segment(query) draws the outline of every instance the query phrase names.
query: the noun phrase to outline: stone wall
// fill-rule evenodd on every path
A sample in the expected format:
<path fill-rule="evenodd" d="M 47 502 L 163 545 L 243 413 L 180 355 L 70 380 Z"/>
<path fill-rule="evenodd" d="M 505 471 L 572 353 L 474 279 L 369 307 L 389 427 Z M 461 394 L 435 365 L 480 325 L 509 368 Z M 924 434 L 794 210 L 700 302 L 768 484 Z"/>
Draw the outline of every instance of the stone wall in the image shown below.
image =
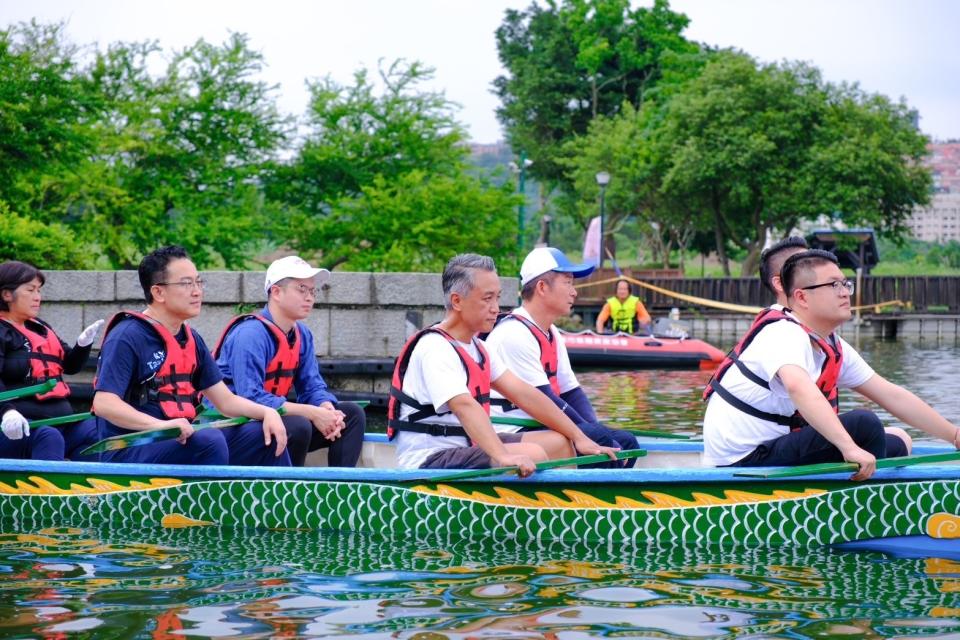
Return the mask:
<path fill-rule="evenodd" d="M 314 310 L 306 322 L 314 334 L 317 356 L 336 358 L 394 358 L 410 333 L 417 328 L 440 320 L 444 316 L 440 274 L 413 273 L 366 273 L 334 272 L 330 282 L 322 288 Z M 65 341 L 72 343 L 83 327 L 99 318 L 108 318 L 117 311 L 124 309 L 142 310 L 145 306 L 136 271 L 46 271 L 41 317 L 51 324 Z M 206 284 L 202 314 L 190 321 L 212 349 L 226 323 L 245 305 L 247 309 L 257 309 L 265 303 L 264 272 L 202 272 Z M 514 278 L 502 278 L 501 306 L 511 309 L 518 299 L 518 281 Z"/>

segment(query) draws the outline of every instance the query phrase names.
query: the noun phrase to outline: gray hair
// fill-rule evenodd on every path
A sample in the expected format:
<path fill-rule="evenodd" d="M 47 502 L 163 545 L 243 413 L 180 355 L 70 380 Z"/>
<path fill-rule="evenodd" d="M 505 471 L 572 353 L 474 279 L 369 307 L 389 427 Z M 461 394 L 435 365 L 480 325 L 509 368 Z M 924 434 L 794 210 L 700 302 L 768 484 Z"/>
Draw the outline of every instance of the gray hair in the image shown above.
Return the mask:
<path fill-rule="evenodd" d="M 442 275 L 442 288 L 446 310 L 452 309 L 451 296 L 454 292 L 464 297 L 471 292 L 474 286 L 474 271 L 479 270 L 492 272 L 496 271 L 494 260 L 489 257 L 470 253 L 465 254 L 459 254 L 450 259 L 445 268 Z"/>

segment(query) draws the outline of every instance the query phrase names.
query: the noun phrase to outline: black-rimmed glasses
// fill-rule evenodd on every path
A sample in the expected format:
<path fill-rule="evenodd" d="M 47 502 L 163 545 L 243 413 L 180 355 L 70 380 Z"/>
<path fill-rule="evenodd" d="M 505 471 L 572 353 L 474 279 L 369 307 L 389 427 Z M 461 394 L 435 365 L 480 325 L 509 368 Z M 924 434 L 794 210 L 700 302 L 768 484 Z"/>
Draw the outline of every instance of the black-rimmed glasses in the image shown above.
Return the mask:
<path fill-rule="evenodd" d="M 855 289 L 855 283 L 850 280 L 837 280 L 799 288 L 803 290 L 811 290 L 823 287 L 831 286 L 833 289 L 835 294 L 842 295 L 844 288 L 849 295 L 852 295 Z"/>

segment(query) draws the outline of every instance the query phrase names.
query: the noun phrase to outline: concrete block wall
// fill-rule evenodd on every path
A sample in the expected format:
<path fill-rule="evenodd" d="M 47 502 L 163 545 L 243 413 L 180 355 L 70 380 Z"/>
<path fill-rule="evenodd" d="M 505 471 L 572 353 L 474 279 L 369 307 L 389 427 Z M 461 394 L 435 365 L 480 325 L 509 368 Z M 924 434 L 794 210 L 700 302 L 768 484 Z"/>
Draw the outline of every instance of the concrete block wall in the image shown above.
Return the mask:
<path fill-rule="evenodd" d="M 444 314 L 440 274 L 334 272 L 329 283 L 322 287 L 314 310 L 306 322 L 314 334 L 317 355 L 323 357 L 348 358 L 391 358 L 397 355 L 411 330 L 441 320 Z M 44 287 L 41 317 L 50 323 L 65 341 L 72 342 L 83 328 L 98 318 L 108 318 L 118 311 L 126 309 L 141 310 L 145 307 L 136 271 L 45 271 L 46 283 Z M 202 272 L 206 284 L 202 314 L 189 321 L 212 349 L 226 323 L 242 309 L 257 308 L 265 302 L 264 284 L 265 272 Z M 501 306 L 506 311 L 518 303 L 518 279 L 501 277 Z"/>

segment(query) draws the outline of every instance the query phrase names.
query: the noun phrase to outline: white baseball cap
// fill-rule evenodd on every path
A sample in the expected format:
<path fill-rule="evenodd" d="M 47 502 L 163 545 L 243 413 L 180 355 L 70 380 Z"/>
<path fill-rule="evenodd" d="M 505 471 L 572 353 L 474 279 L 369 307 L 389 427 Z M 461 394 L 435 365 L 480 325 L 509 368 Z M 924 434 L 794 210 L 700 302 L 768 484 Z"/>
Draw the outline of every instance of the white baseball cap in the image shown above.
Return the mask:
<path fill-rule="evenodd" d="M 520 273 L 522 287 L 536 278 L 548 272 L 553 271 L 573 274 L 574 278 L 584 277 L 593 272 L 596 265 L 589 263 L 573 264 L 560 250 L 550 247 L 539 247 L 530 252 L 523 261 Z"/>
<path fill-rule="evenodd" d="M 309 278 L 315 278 L 316 286 L 321 286 L 330 280 L 330 272 L 326 269 L 313 267 L 304 260 L 297 256 L 287 256 L 274 261 L 267 269 L 264 288 L 265 292 L 269 295 L 270 287 L 282 280 L 288 278 L 304 279 Z"/>

